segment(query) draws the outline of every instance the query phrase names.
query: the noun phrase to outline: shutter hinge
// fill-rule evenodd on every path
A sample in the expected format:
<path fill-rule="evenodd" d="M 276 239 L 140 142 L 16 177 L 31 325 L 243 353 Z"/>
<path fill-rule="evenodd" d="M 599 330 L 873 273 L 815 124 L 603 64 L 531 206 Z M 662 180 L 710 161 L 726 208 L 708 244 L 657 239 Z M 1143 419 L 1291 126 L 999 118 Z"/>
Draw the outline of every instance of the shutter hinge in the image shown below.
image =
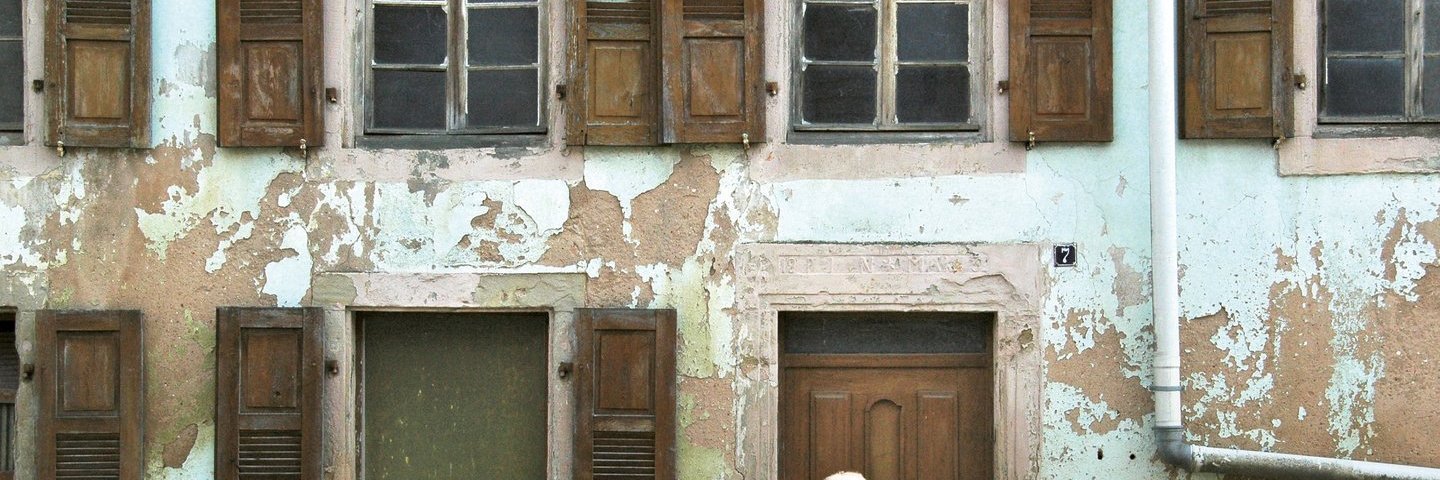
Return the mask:
<path fill-rule="evenodd" d="M 555 84 L 555 92 L 557 99 L 561 100 L 565 100 L 568 94 L 568 86 L 565 84 Z"/>
<path fill-rule="evenodd" d="M 27 381 L 27 382 L 33 379 L 35 368 L 34 363 L 25 363 L 22 367 L 22 380 Z"/>
<path fill-rule="evenodd" d="M 1028 137 L 1027 142 L 1025 148 L 1028 151 L 1033 150 L 1036 146 L 1036 136 L 1034 131 L 1030 130 L 1028 133 Z"/>
<path fill-rule="evenodd" d="M 1009 91 L 1011 87 L 1009 80 L 1000 80 L 997 84 L 997 89 L 999 93 L 1005 93 Z"/>
<path fill-rule="evenodd" d="M 325 362 L 325 369 L 328 374 L 332 376 L 339 375 L 340 371 L 339 362 L 335 359 L 327 359 Z"/>
<path fill-rule="evenodd" d="M 750 147 L 750 137 L 748 133 L 742 133 L 741 139 L 743 152 L 748 156 Z"/>
<path fill-rule="evenodd" d="M 338 89 L 334 87 L 328 87 L 325 89 L 326 99 L 328 103 L 335 104 L 339 102 L 338 95 Z"/>
<path fill-rule="evenodd" d="M 1278 150 L 1285 141 L 1287 139 L 1283 136 L 1277 136 L 1273 141 L 1272 148 Z"/>
<path fill-rule="evenodd" d="M 302 154 L 302 159 L 308 161 L 308 141 L 302 138 L 299 145 L 299 148 Z"/>
<path fill-rule="evenodd" d="M 776 97 L 779 93 L 779 86 L 778 82 L 772 82 L 766 82 L 766 91 L 770 97 Z"/>
<path fill-rule="evenodd" d="M 58 140 L 56 147 L 56 152 L 58 156 L 63 158 L 65 155 L 65 146 L 63 140 Z"/>
<path fill-rule="evenodd" d="M 1301 90 L 1305 90 L 1308 86 L 1308 77 L 1304 74 L 1294 74 L 1292 77 L 1296 88 Z"/>
<path fill-rule="evenodd" d="M 34 92 L 39 93 L 44 91 L 45 87 L 45 81 L 40 79 L 32 80 L 31 88 Z"/>

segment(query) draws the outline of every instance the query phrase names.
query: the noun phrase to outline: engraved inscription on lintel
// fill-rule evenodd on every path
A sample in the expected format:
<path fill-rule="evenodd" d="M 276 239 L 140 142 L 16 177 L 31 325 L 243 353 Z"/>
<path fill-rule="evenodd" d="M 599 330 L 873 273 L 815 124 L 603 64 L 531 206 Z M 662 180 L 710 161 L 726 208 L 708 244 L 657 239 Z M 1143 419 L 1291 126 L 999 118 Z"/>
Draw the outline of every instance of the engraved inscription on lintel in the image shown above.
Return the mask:
<path fill-rule="evenodd" d="M 975 266 L 977 260 L 973 255 L 910 255 L 780 255 L 778 273 L 788 275 L 873 274 L 959 273 Z"/>

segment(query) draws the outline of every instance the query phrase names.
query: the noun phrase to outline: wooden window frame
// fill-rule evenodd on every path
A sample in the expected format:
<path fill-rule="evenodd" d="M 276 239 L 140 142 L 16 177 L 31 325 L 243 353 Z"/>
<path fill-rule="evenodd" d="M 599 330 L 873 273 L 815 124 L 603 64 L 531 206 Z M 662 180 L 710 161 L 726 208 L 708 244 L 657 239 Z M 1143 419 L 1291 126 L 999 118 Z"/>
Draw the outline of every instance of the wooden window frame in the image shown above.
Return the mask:
<path fill-rule="evenodd" d="M 557 320 L 553 311 L 538 309 L 427 309 L 392 308 L 368 308 L 347 311 L 352 329 L 352 345 L 354 372 L 354 406 L 353 425 L 355 438 L 354 477 L 358 480 L 366 480 L 366 449 L 365 416 L 366 372 L 365 335 L 367 318 L 379 313 L 392 312 L 401 312 L 419 315 L 450 313 L 461 313 L 473 315 L 483 315 L 488 313 L 531 314 L 544 317 L 547 354 L 546 371 L 554 375 L 558 361 L 548 353 L 553 347 L 553 333 Z M 552 469 L 556 443 L 568 440 L 554 438 L 547 426 L 546 437 L 547 454 L 545 461 L 548 478 L 556 474 Z M 548 421 L 554 421 L 554 408 L 570 406 L 555 402 L 551 391 L 554 376 L 546 376 L 547 399 L 546 412 Z"/>
<path fill-rule="evenodd" d="M 1406 40 L 1404 52 L 1398 54 L 1385 52 L 1360 52 L 1328 53 L 1326 44 L 1327 10 L 1330 0 L 1319 0 L 1317 24 L 1317 60 L 1319 64 L 1319 93 L 1316 114 L 1317 124 L 1332 128 L 1317 128 L 1317 136 L 1353 137 L 1357 136 L 1408 135 L 1432 135 L 1440 132 L 1440 113 L 1427 116 L 1422 114 L 1423 99 L 1422 90 L 1424 61 L 1440 61 L 1440 52 L 1427 54 L 1424 50 L 1424 0 L 1405 0 L 1405 18 Z M 1379 58 L 1400 59 L 1404 62 L 1405 78 L 1405 115 L 1385 117 L 1350 117 L 1325 115 L 1324 107 L 1327 88 L 1324 79 L 1328 78 L 1328 63 L 1331 58 Z"/>
<path fill-rule="evenodd" d="M 792 58 L 790 131 L 828 142 L 845 143 L 844 139 L 826 133 L 869 134 L 882 138 L 893 135 L 905 141 L 945 138 L 925 135 L 934 132 L 948 135 L 982 132 L 990 101 L 988 93 L 989 65 L 984 61 L 988 54 L 986 36 L 989 26 L 987 2 L 980 0 L 794 0 L 793 20 L 790 32 Z M 803 119 L 803 70 L 808 64 L 863 65 L 861 61 L 838 61 L 812 62 L 804 59 L 804 17 L 806 4 L 855 5 L 877 5 L 876 58 L 871 63 L 876 70 L 877 79 L 876 118 L 869 127 L 859 124 L 806 124 Z M 897 56 L 897 10 L 900 3 L 962 4 L 967 6 L 968 23 L 966 27 L 968 58 L 963 62 L 903 62 L 904 65 L 965 65 L 970 73 L 970 121 L 961 123 L 913 123 L 901 124 L 894 120 L 896 107 L 895 86 L 899 63 Z"/>
<path fill-rule="evenodd" d="M 26 55 L 27 47 L 25 37 L 29 32 L 27 26 L 28 22 L 27 5 L 24 0 L 4 0 L 17 2 L 19 6 L 20 20 L 20 32 L 17 36 L 0 35 L 0 43 L 14 42 L 18 44 L 21 52 L 19 65 L 14 65 L 22 74 L 22 79 L 29 75 L 26 69 Z M 20 121 L 16 123 L 0 123 L 0 145 L 6 145 L 17 144 L 23 137 L 26 121 L 25 95 L 28 90 L 22 83 L 20 110 Z"/>
<path fill-rule="evenodd" d="M 546 2 L 542 0 L 525 0 L 519 1 L 489 0 L 484 3 L 470 3 L 466 0 L 365 0 L 364 5 L 364 29 L 361 38 L 363 88 L 362 109 L 363 133 L 356 138 L 359 146 L 418 148 L 434 148 L 503 145 L 525 146 L 544 138 L 548 131 L 548 15 Z M 444 66 L 440 68 L 430 65 L 376 65 L 374 61 L 374 11 L 377 6 L 441 7 L 446 14 L 447 31 L 446 36 L 447 52 Z M 436 130 L 372 127 L 374 120 L 374 88 L 373 73 L 376 69 L 410 71 L 446 71 L 446 126 L 444 130 Z M 532 127 L 464 128 L 468 71 L 525 68 L 537 69 L 537 125 Z M 472 9 L 534 7 L 537 13 L 537 59 L 531 67 L 468 66 L 468 15 Z"/>

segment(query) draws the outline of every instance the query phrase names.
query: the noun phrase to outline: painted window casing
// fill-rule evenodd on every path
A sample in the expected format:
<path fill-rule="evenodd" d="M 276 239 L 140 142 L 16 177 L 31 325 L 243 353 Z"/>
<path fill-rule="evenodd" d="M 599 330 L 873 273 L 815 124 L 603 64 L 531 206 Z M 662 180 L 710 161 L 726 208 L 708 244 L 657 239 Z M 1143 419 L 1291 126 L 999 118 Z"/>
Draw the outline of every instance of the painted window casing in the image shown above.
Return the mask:
<path fill-rule="evenodd" d="M 797 0 L 795 22 L 791 30 L 793 63 L 791 125 L 795 131 L 979 131 L 984 120 L 985 84 L 985 2 L 965 0 L 943 1 L 883 0 Z M 859 86 L 866 94 L 856 96 L 845 95 L 845 91 Z M 941 20 L 928 26 L 923 23 L 930 20 Z"/>
<path fill-rule="evenodd" d="M 374 0 L 367 7 L 364 95 L 365 111 L 365 134 L 372 137 L 473 136 L 546 133 L 545 95 L 544 14 L 539 1 L 463 2 L 459 0 Z M 514 29 L 508 32 L 496 32 L 502 26 Z"/>

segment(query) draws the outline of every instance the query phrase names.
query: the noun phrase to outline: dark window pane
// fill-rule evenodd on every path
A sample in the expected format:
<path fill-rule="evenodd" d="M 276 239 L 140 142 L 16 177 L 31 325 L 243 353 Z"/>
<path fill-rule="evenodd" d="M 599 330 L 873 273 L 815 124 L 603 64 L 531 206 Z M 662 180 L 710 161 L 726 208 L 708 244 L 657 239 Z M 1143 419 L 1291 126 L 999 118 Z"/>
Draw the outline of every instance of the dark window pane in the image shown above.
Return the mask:
<path fill-rule="evenodd" d="M 1393 52 L 1403 50 L 1406 36 L 1404 0 L 1327 0 L 1325 4 L 1325 47 L 1328 52 Z"/>
<path fill-rule="evenodd" d="M 501 3 L 516 3 L 533 2 L 537 0 L 468 0 L 469 5 L 470 4 Z"/>
<path fill-rule="evenodd" d="M 0 124 L 20 124 L 23 120 L 24 71 L 22 63 L 22 52 L 21 41 L 0 41 Z"/>
<path fill-rule="evenodd" d="M 1425 48 L 1427 52 L 1434 53 L 1440 53 L 1440 0 L 1426 0 L 1425 7 Z"/>
<path fill-rule="evenodd" d="M 538 83 L 536 70 L 532 69 L 517 70 L 485 71 L 470 71 L 468 83 L 468 102 L 467 125 L 473 128 L 498 127 L 512 126 L 517 127 L 532 127 L 538 125 Z"/>
<path fill-rule="evenodd" d="M 538 46 L 538 10 L 532 6 L 522 8 L 490 8 L 469 10 L 468 48 L 471 65 L 529 65 L 536 62 Z"/>
<path fill-rule="evenodd" d="M 961 123 L 969 120 L 969 72 L 965 66 L 899 66 L 896 79 L 896 98 L 897 115 L 899 123 Z"/>
<path fill-rule="evenodd" d="M 0 36 L 19 36 L 22 34 L 21 7 L 21 0 L 0 0 Z"/>
<path fill-rule="evenodd" d="M 1434 56 L 1426 56 L 1423 71 L 1422 89 L 1423 97 L 1423 115 L 1430 117 L 1440 117 L 1440 57 Z"/>
<path fill-rule="evenodd" d="M 376 69 L 373 73 L 374 88 L 373 109 L 373 128 L 392 128 L 444 130 L 446 126 L 446 81 L 444 72 L 388 71 Z"/>
<path fill-rule="evenodd" d="M 876 73 L 871 67 L 839 66 L 825 66 L 811 65 L 804 71 L 803 86 L 803 120 L 807 123 L 832 123 L 871 124 L 875 119 Z"/>
<path fill-rule="evenodd" d="M 962 61 L 968 59 L 968 6 L 953 4 L 902 4 L 897 5 L 898 13 L 897 23 L 898 41 L 897 52 L 899 61 L 916 61 L 943 60 Z"/>
<path fill-rule="evenodd" d="M 377 6 L 374 9 L 374 59 L 377 64 L 423 64 L 438 65 L 444 63 L 447 56 L 446 39 L 446 14 L 441 7 L 411 7 Z"/>
<path fill-rule="evenodd" d="M 861 313 L 839 312 L 783 312 L 780 319 L 783 341 L 783 353 L 822 354 L 890 354 L 913 353 L 983 353 L 989 351 L 992 315 L 969 313 L 867 312 Z"/>
<path fill-rule="evenodd" d="M 872 61 L 875 57 L 876 25 L 877 17 L 876 11 L 872 5 L 825 5 L 807 4 L 805 8 L 804 21 L 804 54 L 808 60 L 831 60 Z"/>
<path fill-rule="evenodd" d="M 1331 116 L 1361 117 L 1368 116 L 1399 116 L 1404 114 L 1404 72 L 1402 59 L 1333 59 L 1328 60 L 1328 71 L 1323 93 L 1324 101 L 1324 115 Z"/>

